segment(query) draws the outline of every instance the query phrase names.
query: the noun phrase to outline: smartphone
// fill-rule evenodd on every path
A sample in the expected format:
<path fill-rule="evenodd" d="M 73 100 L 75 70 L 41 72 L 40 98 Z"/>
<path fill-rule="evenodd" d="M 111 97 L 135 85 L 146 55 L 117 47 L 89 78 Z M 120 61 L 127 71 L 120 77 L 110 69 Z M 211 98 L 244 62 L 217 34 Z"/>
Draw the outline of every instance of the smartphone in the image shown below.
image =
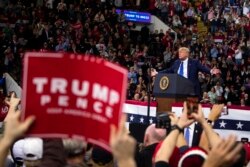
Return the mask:
<path fill-rule="evenodd" d="M 228 115 L 228 110 L 227 106 L 224 106 L 222 110 L 221 115 Z"/>
<path fill-rule="evenodd" d="M 187 98 L 187 103 L 186 101 L 187 105 L 187 115 L 189 116 L 193 113 L 197 113 L 198 111 L 198 99 L 196 98 Z"/>
<path fill-rule="evenodd" d="M 241 138 L 241 142 L 244 143 L 248 143 L 249 142 L 248 138 Z"/>

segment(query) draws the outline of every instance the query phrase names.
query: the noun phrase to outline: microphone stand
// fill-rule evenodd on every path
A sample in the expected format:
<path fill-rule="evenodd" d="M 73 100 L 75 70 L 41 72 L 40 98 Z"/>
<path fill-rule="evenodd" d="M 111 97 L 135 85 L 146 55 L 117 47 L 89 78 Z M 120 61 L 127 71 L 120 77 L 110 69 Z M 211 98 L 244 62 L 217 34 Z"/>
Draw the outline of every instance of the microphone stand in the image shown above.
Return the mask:
<path fill-rule="evenodd" d="M 150 109 L 151 95 L 150 96 L 151 90 L 151 81 L 152 83 L 151 79 L 151 75 L 152 65 L 151 60 L 153 57 L 151 56 L 147 56 L 146 59 L 148 59 L 149 70 L 148 75 L 148 79 L 147 92 L 148 96 L 147 107 L 147 111 L 148 125 L 150 125 L 150 119 L 149 121 L 150 117 Z"/>

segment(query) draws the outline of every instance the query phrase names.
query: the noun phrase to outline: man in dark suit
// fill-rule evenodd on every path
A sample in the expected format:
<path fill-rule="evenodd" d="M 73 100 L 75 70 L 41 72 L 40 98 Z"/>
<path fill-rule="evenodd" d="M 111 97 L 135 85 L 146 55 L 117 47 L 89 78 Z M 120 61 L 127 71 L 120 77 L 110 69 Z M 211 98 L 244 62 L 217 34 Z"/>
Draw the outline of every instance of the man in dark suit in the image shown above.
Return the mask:
<path fill-rule="evenodd" d="M 198 78 L 198 72 L 202 72 L 210 74 L 215 74 L 220 73 L 220 70 L 215 68 L 211 69 L 202 65 L 199 61 L 199 60 L 189 58 L 189 49 L 185 47 L 181 47 L 178 51 L 179 55 L 179 59 L 175 61 L 173 65 L 169 68 L 158 72 L 161 73 L 175 73 L 180 75 L 190 80 L 194 85 L 195 94 L 201 97 L 201 91 Z M 154 69 L 152 69 L 151 74 L 151 76 L 154 76 L 159 73 Z"/>
<path fill-rule="evenodd" d="M 190 147 L 199 146 L 200 139 L 202 131 L 203 130 L 200 124 L 196 122 L 192 124 L 184 129 L 184 137 L 186 141 L 188 146 Z M 187 135 L 187 129 L 189 132 L 188 131 L 189 135 Z"/>

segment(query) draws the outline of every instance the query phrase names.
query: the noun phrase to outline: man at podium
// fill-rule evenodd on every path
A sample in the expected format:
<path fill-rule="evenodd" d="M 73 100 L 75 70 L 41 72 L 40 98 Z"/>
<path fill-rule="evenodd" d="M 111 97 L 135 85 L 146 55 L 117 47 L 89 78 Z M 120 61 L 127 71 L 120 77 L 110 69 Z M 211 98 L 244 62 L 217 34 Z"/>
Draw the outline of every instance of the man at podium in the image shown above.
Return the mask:
<path fill-rule="evenodd" d="M 151 76 L 155 76 L 159 73 L 175 73 L 180 75 L 188 79 L 193 83 L 194 87 L 195 94 L 200 97 L 201 97 L 201 91 L 199 82 L 198 77 L 198 72 L 202 72 L 210 74 L 215 74 L 220 73 L 220 70 L 216 68 L 211 69 L 207 67 L 202 65 L 199 61 L 199 60 L 189 58 L 190 51 L 189 50 L 187 47 L 180 47 L 178 51 L 179 59 L 175 61 L 171 67 L 158 72 L 154 69 L 152 69 L 151 74 Z"/>

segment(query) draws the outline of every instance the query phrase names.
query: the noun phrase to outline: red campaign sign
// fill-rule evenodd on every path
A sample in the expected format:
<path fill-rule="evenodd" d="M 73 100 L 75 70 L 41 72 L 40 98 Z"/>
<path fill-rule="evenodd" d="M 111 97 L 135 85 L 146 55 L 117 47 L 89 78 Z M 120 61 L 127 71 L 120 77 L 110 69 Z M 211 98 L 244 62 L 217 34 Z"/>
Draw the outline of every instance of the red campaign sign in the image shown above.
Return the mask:
<path fill-rule="evenodd" d="M 22 103 L 23 119 L 30 115 L 36 115 L 36 121 L 28 133 L 28 135 L 42 137 L 55 137 L 68 138 L 66 137 L 80 138 L 87 141 L 101 146 L 109 150 L 109 138 L 110 124 L 114 124 L 117 126 L 121 115 L 126 93 L 127 83 L 127 70 L 117 65 L 93 56 L 58 53 L 34 53 L 30 52 L 25 54 L 24 65 Z"/>

